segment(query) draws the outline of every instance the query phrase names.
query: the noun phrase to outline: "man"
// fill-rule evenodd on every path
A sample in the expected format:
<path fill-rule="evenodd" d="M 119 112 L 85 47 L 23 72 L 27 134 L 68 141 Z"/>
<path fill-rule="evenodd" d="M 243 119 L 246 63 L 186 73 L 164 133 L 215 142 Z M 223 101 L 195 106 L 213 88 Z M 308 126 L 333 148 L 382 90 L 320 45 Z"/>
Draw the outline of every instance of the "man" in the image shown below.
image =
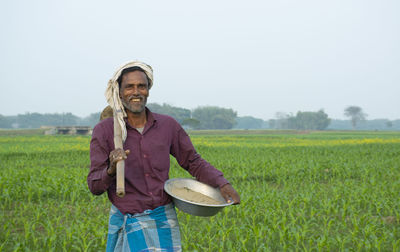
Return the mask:
<path fill-rule="evenodd" d="M 181 251 L 179 228 L 175 210 L 170 197 L 163 190 L 164 182 L 169 179 L 170 154 L 174 156 L 180 165 L 198 180 L 214 187 L 219 187 L 224 198 L 228 201 L 233 200 L 235 205 L 240 203 L 239 195 L 224 177 L 222 173 L 200 157 L 194 148 L 189 137 L 179 124 L 171 117 L 164 115 L 153 113 L 145 106 L 149 95 L 149 91 L 153 84 L 153 69 L 148 65 L 137 60 L 124 65 L 118 69 L 108 84 L 106 95 L 109 104 L 117 114 L 118 121 L 121 126 L 124 145 L 124 150 L 114 148 L 113 135 L 113 119 L 109 118 L 101 121 L 93 130 L 90 148 L 91 167 L 87 179 L 90 191 L 97 196 L 107 191 L 111 205 L 107 246 L 107 251 Z M 116 195 L 116 163 L 121 160 L 125 160 L 125 187 L 126 195 L 121 198 Z"/>

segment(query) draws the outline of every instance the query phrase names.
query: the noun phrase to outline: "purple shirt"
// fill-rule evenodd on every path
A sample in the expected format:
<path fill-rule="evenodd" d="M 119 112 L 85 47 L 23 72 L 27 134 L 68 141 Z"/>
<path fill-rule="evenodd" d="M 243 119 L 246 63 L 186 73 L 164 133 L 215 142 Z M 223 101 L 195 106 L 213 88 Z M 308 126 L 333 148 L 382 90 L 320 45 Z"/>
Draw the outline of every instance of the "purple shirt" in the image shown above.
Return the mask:
<path fill-rule="evenodd" d="M 90 147 L 91 165 L 87 180 L 90 191 L 95 195 L 99 195 L 107 191 L 110 201 L 124 214 L 140 213 L 148 209 L 155 209 L 172 201 L 163 189 L 165 181 L 169 179 L 170 154 L 174 156 L 180 165 L 198 180 L 214 187 L 219 187 L 230 182 L 224 178 L 222 173 L 200 157 L 194 148 L 188 135 L 172 117 L 150 112 L 146 107 L 147 121 L 142 135 L 126 121 L 127 129 L 127 138 L 124 144 L 124 150 L 131 150 L 125 162 L 125 187 L 126 195 L 121 198 L 116 195 L 116 177 L 111 177 L 106 173 L 109 163 L 109 153 L 114 149 L 113 118 L 104 119 L 94 127 Z"/>

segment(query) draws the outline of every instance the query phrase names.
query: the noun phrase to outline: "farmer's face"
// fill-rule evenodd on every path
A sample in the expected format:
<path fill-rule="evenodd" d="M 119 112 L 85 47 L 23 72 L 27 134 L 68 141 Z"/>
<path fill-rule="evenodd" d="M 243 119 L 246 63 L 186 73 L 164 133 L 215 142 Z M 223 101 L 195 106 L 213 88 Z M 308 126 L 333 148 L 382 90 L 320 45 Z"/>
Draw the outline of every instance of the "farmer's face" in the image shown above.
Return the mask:
<path fill-rule="evenodd" d="M 148 81 L 144 72 L 138 71 L 134 71 L 125 74 L 122 76 L 120 92 L 120 95 L 122 103 L 126 109 L 133 113 L 138 114 L 144 111 L 147 100 L 148 95 L 149 97 Z"/>

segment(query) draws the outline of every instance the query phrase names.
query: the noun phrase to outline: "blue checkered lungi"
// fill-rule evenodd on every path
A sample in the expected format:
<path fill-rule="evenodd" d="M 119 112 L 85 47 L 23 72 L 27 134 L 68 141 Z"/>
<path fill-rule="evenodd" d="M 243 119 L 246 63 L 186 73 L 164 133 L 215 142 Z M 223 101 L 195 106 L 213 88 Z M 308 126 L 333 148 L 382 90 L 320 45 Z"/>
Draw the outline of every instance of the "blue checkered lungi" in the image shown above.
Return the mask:
<path fill-rule="evenodd" d="M 165 206 L 161 206 L 153 210 L 147 210 L 142 213 L 132 215 L 130 214 L 123 215 L 113 204 L 110 211 L 109 227 L 106 252 L 118 251 L 122 252 L 141 251 L 161 251 L 170 252 L 181 251 L 181 245 L 179 227 L 176 212 L 173 204 L 171 203 Z"/>

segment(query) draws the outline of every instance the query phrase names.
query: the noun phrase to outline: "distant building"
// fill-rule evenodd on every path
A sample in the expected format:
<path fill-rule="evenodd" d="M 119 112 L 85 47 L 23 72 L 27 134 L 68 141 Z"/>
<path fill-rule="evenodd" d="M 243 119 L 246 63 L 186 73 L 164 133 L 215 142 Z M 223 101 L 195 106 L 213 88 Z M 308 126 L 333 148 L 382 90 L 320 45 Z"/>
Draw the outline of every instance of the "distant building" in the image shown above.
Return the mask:
<path fill-rule="evenodd" d="M 55 134 L 64 135 L 91 135 L 92 133 L 92 128 L 88 126 L 58 126 L 56 127 L 48 127 L 44 134 L 47 135 L 57 135 Z"/>

